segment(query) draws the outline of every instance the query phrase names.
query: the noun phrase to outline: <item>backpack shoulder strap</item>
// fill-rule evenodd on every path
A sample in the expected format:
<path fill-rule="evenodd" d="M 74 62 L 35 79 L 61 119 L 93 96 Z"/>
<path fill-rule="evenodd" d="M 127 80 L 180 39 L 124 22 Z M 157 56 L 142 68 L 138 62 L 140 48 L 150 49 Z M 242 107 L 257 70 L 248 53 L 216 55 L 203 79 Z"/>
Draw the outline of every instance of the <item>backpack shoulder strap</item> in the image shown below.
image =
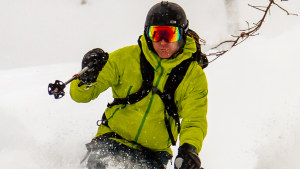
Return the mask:
<path fill-rule="evenodd" d="M 161 98 L 165 106 L 165 108 L 166 112 L 165 113 L 164 111 L 165 117 L 165 121 L 166 125 L 172 144 L 172 145 L 176 145 L 176 141 L 171 131 L 171 126 L 168 119 L 167 120 L 166 111 L 167 112 L 169 116 L 173 117 L 177 126 L 177 131 L 179 134 L 181 129 L 179 116 L 178 112 L 178 109 L 175 102 L 175 92 L 177 88 L 185 76 L 188 68 L 191 63 L 194 59 L 195 58 L 191 58 L 184 61 L 174 68 L 172 70 L 168 78 L 164 87 L 164 91 L 161 93 L 162 92 L 157 92 L 157 93 Z"/>
<path fill-rule="evenodd" d="M 140 37 L 138 41 L 141 50 L 140 59 L 140 67 L 142 75 L 142 78 L 143 80 L 141 88 L 135 93 L 129 95 L 125 98 L 115 98 L 113 102 L 108 104 L 107 106 L 111 108 L 112 106 L 122 104 L 126 105 L 127 104 L 133 104 L 141 100 L 149 94 L 152 89 L 154 77 L 154 69 L 146 59 L 144 53 L 142 52 L 142 48 L 140 40 Z"/>

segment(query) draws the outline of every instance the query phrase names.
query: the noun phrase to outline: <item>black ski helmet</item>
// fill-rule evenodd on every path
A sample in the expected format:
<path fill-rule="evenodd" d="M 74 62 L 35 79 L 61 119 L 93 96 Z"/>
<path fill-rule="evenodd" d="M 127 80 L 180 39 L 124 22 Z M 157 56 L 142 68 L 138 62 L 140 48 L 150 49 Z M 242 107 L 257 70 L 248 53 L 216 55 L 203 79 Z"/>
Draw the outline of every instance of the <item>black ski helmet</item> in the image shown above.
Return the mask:
<path fill-rule="evenodd" d="M 183 40 L 183 44 L 180 46 L 184 46 L 188 28 L 188 21 L 185 12 L 182 7 L 175 3 L 166 1 L 162 1 L 162 2 L 155 4 L 149 11 L 146 18 L 144 29 L 144 33 L 148 42 L 150 42 L 151 42 L 150 38 L 148 36 L 149 27 L 154 25 L 169 26 L 174 26 L 179 27 L 179 30 L 181 35 L 180 39 Z M 147 43 L 150 48 L 152 44 Z"/>

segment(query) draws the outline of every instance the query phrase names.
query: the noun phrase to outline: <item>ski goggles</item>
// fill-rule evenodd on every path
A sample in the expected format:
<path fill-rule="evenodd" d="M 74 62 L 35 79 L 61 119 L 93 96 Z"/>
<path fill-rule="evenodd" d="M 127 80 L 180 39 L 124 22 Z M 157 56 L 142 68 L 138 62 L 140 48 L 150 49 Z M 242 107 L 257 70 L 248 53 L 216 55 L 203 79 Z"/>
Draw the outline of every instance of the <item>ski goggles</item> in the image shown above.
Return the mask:
<path fill-rule="evenodd" d="M 180 38 L 180 32 L 178 27 L 170 26 L 150 26 L 149 28 L 148 35 L 150 39 L 151 40 L 155 42 L 161 41 L 163 39 L 167 40 L 169 42 L 175 42 L 179 40 Z"/>

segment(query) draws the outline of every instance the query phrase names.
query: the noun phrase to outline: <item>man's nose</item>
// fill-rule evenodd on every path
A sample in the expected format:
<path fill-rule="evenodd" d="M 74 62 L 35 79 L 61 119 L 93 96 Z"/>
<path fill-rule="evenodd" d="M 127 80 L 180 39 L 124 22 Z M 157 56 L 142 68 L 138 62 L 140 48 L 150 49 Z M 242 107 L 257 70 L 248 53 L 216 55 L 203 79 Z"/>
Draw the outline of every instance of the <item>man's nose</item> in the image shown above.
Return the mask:
<path fill-rule="evenodd" d="M 164 45 L 168 44 L 168 41 L 165 39 L 163 39 L 160 41 L 160 45 Z"/>

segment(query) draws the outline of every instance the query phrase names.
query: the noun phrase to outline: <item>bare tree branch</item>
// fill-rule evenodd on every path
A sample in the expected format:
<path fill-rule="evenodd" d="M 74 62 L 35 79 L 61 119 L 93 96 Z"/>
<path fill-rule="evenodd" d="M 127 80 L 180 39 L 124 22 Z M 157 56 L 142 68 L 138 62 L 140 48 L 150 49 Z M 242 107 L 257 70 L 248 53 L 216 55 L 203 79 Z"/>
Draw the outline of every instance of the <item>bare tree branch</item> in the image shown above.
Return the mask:
<path fill-rule="evenodd" d="M 273 2 L 273 4 L 280 8 L 282 10 L 286 12 L 288 16 L 289 15 L 293 15 L 298 16 L 298 14 L 290 13 L 285 9 L 278 5 L 277 3 Z M 283 1 L 288 1 L 286 0 L 280 0 Z"/>
<path fill-rule="evenodd" d="M 267 7 L 260 6 L 254 6 L 249 4 L 247 5 L 257 10 L 263 11 L 264 13 L 262 17 L 257 23 L 253 23 L 254 26 L 250 27 L 249 24 L 250 23 L 246 21 L 248 28 L 243 30 L 239 30 L 241 31 L 240 35 L 234 35 L 236 36 L 231 35 L 236 39 L 230 40 L 226 40 L 213 47 L 212 50 L 214 50 L 226 44 L 231 44 L 229 49 L 225 50 L 223 50 L 207 54 L 206 56 L 216 56 L 215 58 L 208 62 L 210 63 L 214 61 L 227 52 L 233 47 L 238 45 L 243 42 L 247 39 L 252 36 L 257 36 L 258 34 L 257 32 L 261 27 L 267 15 L 270 11 L 270 9 L 273 4 L 275 5 L 282 10 L 288 14 L 286 15 L 293 15 L 298 16 L 298 14 L 290 13 L 285 9 L 276 3 L 275 4 L 274 0 L 268 0 L 270 1 Z M 287 0 L 280 0 L 283 1 L 289 1 Z"/>
<path fill-rule="evenodd" d="M 262 8 L 267 8 L 264 6 L 255 6 L 248 4 L 248 6 L 252 7 L 261 11 L 265 12 L 267 10 L 263 9 L 259 9 Z"/>

